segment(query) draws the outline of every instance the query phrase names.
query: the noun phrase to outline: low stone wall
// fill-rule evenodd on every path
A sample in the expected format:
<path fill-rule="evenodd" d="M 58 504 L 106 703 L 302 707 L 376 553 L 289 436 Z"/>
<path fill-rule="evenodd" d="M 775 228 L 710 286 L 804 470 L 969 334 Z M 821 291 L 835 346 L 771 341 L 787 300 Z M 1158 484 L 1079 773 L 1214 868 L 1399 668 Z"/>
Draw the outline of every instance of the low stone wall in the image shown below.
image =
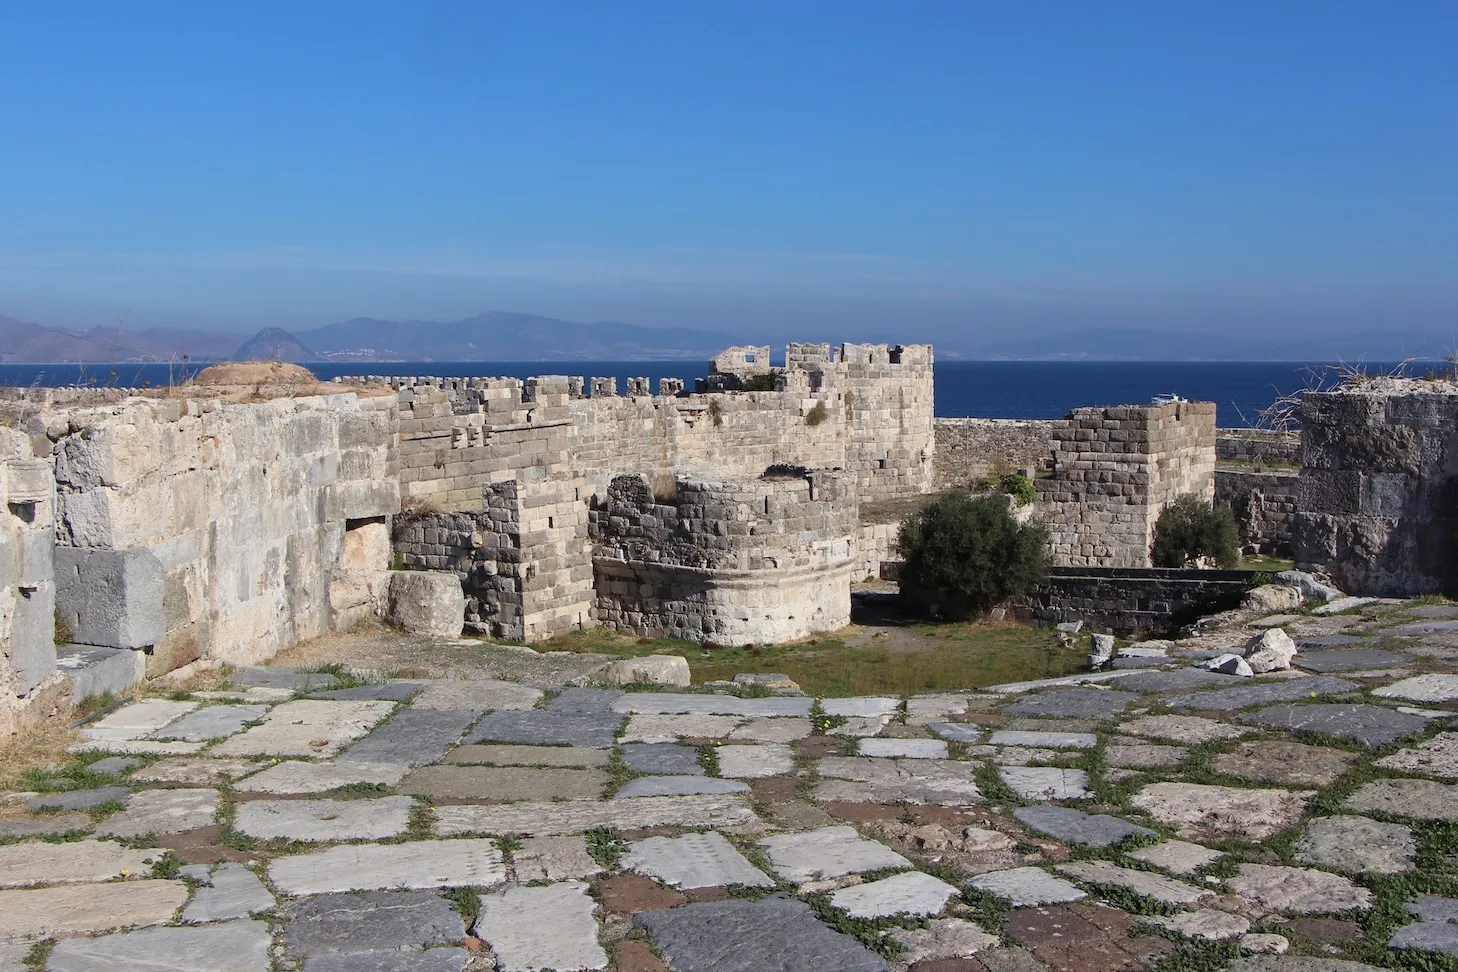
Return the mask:
<path fill-rule="evenodd" d="M 1109 629 L 1122 634 L 1138 631 L 1158 632 L 1184 625 L 1200 615 L 1234 607 L 1251 584 L 1254 571 L 1183 570 L 1151 568 L 1054 567 L 1047 580 L 1021 609 L 1034 620 L 1052 623 L 1080 620 L 1093 629 Z"/>
<path fill-rule="evenodd" d="M 934 486 L 938 490 L 966 486 L 989 475 L 1021 469 L 1040 470 L 1049 464 L 1054 425 L 1052 421 L 961 418 L 937 418 L 935 422 Z"/>
<path fill-rule="evenodd" d="M 1244 553 L 1280 557 L 1290 557 L 1292 522 L 1296 514 L 1299 486 L 1299 472 L 1255 472 L 1221 469 L 1215 473 L 1216 503 L 1230 505 L 1240 529 L 1241 545 Z"/>

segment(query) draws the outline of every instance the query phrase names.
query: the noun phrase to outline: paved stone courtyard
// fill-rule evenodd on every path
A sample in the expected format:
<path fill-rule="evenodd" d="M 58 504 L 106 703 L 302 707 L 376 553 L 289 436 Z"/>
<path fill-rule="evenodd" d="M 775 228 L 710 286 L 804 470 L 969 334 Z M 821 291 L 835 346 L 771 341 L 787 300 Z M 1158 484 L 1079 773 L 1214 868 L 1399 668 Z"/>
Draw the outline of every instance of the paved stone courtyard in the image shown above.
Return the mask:
<path fill-rule="evenodd" d="M 83 727 L 73 763 L 30 777 L 37 789 L 0 802 L 0 971 L 457 972 L 480 970 L 1028 972 L 1133 969 L 1352 972 L 1373 968 L 1451 969 L 1458 954 L 1458 730 L 1458 608 L 1365 601 L 1346 613 L 1298 614 L 1284 623 L 1299 648 L 1294 669 L 1248 679 L 1192 667 L 1243 644 L 1261 619 L 1244 617 L 1180 642 L 1141 645 L 1096 676 L 903 698 L 823 699 L 627 691 L 478 679 L 351 682 L 286 668 L 240 669 L 218 690 L 158 694 L 114 709 Z"/>

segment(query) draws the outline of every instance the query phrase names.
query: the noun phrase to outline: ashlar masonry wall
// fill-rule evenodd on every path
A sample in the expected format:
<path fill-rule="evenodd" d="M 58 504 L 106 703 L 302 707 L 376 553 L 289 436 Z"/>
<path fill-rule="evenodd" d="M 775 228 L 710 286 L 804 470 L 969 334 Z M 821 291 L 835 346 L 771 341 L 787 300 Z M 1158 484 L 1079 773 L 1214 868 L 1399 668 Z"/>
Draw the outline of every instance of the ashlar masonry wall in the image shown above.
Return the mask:
<path fill-rule="evenodd" d="M 1403 597 L 1431 594 L 1458 596 L 1458 384 L 1436 381 L 1385 379 L 1325 392 L 1308 392 L 1302 400 L 1303 458 L 1297 508 L 1292 527 L 1294 555 L 1299 567 L 1327 570 L 1340 588 L 1352 594 Z"/>
<path fill-rule="evenodd" d="M 582 480 L 555 480 L 525 490 L 514 480 L 485 487 L 486 510 L 454 513 L 408 512 L 394 518 L 394 550 L 404 568 L 452 571 L 460 577 L 466 598 L 465 626 L 468 631 L 508 640 L 533 641 L 592 625 L 594 592 L 591 548 L 588 538 L 588 512 Z"/>
<path fill-rule="evenodd" d="M 726 483 L 680 479 L 672 502 L 658 502 L 646 478 L 634 475 L 615 477 L 605 498 L 591 513 L 592 536 L 596 544 L 596 619 L 606 627 L 647 636 L 664 635 L 736 645 L 781 642 L 848 625 L 850 618 L 850 581 L 861 566 L 855 555 L 855 537 L 859 530 L 858 505 L 849 473 L 784 469 L 753 481 Z"/>
<path fill-rule="evenodd" d="M 349 393 L 242 404 L 203 399 L 128 397 L 89 404 L 86 394 L 59 392 L 7 402 L 8 411 L 44 434 L 56 480 L 57 518 L 54 541 L 63 548 L 149 552 L 163 568 L 161 640 L 149 648 L 148 672 L 155 675 L 203 657 L 237 664 L 261 661 L 302 639 L 327 633 L 338 616 L 359 616 L 357 600 L 378 597 L 389 564 L 385 518 L 398 509 L 395 448 L 395 404 L 392 396 L 362 397 Z"/>
<path fill-rule="evenodd" d="M 1148 567 L 1154 527 L 1162 508 L 1179 495 L 1190 492 L 1210 501 L 1214 495 L 1215 449 L 1215 404 L 1202 402 L 1179 402 L 1161 405 L 1077 409 L 1054 426 L 1053 477 L 1037 481 L 1037 512 L 1050 529 L 1055 564 L 1071 566 Z"/>
<path fill-rule="evenodd" d="M 58 671 L 54 640 L 53 509 L 54 486 L 48 460 L 35 458 L 30 437 L 20 430 L 0 427 L 0 741 L 37 723 L 66 695 Z"/>

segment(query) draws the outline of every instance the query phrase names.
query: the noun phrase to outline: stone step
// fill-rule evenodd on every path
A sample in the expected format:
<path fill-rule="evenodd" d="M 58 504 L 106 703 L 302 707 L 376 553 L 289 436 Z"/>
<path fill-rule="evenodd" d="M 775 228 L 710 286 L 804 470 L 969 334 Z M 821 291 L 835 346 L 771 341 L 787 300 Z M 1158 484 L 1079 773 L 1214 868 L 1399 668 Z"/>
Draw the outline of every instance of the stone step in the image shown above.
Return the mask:
<path fill-rule="evenodd" d="M 73 685 L 73 704 L 78 704 L 86 699 L 109 691 L 116 695 L 122 695 L 145 678 L 145 653 L 136 650 L 73 644 L 65 644 L 56 648 L 57 667 L 60 672 L 71 677 Z"/>

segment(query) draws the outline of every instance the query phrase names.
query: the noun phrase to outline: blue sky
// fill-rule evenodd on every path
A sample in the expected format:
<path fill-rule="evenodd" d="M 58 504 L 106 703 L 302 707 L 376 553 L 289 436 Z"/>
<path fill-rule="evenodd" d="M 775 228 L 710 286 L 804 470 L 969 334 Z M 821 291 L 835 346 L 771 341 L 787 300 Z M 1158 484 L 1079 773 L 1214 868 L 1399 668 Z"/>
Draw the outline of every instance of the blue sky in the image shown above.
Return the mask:
<path fill-rule="evenodd" d="M 305 327 L 355 316 L 449 318 L 497 308 L 589 320 L 736 330 L 749 336 L 929 339 L 948 347 L 1098 326 L 1299 334 L 1318 329 L 1451 331 L 1458 323 L 1458 6 L 1448 2 L 888 2 L 170 3 L 4 4 L 0 17 L 0 314 L 68 327 L 108 322 L 129 308 L 134 326 Z"/>

